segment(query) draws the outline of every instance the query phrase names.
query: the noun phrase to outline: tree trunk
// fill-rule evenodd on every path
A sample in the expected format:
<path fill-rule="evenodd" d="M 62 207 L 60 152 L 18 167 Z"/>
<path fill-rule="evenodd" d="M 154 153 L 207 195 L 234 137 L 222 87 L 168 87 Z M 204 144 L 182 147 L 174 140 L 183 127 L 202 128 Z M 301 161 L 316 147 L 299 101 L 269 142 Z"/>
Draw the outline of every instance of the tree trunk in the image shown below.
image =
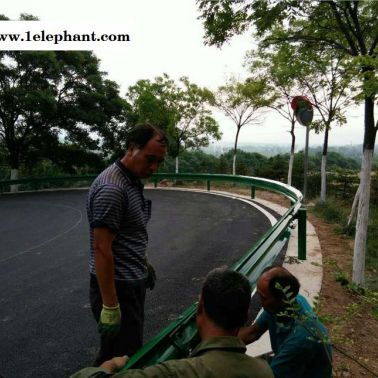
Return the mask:
<path fill-rule="evenodd" d="M 287 183 L 291 186 L 292 184 L 292 174 L 294 159 L 294 154 L 292 151 L 290 154 L 289 164 L 288 173 Z"/>
<path fill-rule="evenodd" d="M 350 228 L 354 217 L 356 212 L 359 201 L 360 191 L 360 186 L 359 186 L 356 192 L 352 206 L 350 214 L 348 219 L 347 226 L 348 230 Z"/>
<path fill-rule="evenodd" d="M 18 169 L 11 169 L 11 173 L 10 178 L 12 180 L 17 180 L 18 178 Z M 10 187 L 10 191 L 13 193 L 18 192 L 19 186 L 20 185 L 11 185 Z"/>
<path fill-rule="evenodd" d="M 374 149 L 376 134 L 377 130 L 374 123 L 374 97 L 367 97 L 365 100 L 364 123 L 365 125 L 362 162 L 359 192 L 359 201 L 357 218 L 356 223 L 356 229 L 354 249 L 352 282 L 358 285 L 364 285 L 365 281 L 365 266 L 366 246 L 368 222 L 369 213 L 370 197 L 371 173 L 372 164 Z"/>
<path fill-rule="evenodd" d="M 326 189 L 327 185 L 326 176 L 327 156 L 328 155 L 322 155 L 321 166 L 321 187 L 320 200 L 321 202 L 325 202 L 326 200 Z"/>
<path fill-rule="evenodd" d="M 236 152 L 234 152 L 233 157 L 233 165 L 232 174 L 235 175 L 236 173 L 236 159 L 237 155 L 236 157 Z"/>
<path fill-rule="evenodd" d="M 294 132 L 295 120 L 292 120 L 292 124 L 290 133 L 291 135 L 291 146 L 289 163 L 288 172 L 288 176 L 287 181 L 288 185 L 292 185 L 292 173 L 294 160 L 295 150 L 295 136 Z"/>
<path fill-rule="evenodd" d="M 363 153 L 363 157 L 362 164 L 360 184 L 359 188 L 360 194 L 356 226 L 356 231 L 354 247 L 353 268 L 353 272 L 352 281 L 361 286 L 365 284 L 365 265 L 366 249 L 367 233 L 369 214 L 370 191 L 371 177 L 371 171 L 373 156 L 373 150 L 366 149 Z"/>
<path fill-rule="evenodd" d="M 234 147 L 233 164 L 233 169 L 232 174 L 235 175 L 236 175 L 236 161 L 237 149 L 238 139 L 241 127 L 238 124 L 237 129 L 237 131 L 235 139 Z"/>
<path fill-rule="evenodd" d="M 175 173 L 179 173 L 179 159 L 177 155 L 175 158 Z"/>
<path fill-rule="evenodd" d="M 10 179 L 12 180 L 16 180 L 20 177 L 18 177 L 19 167 L 19 151 L 16 144 L 17 143 L 13 143 L 9 146 L 8 144 L 9 156 L 9 161 L 11 170 L 10 175 Z M 20 185 L 12 185 L 11 184 L 10 189 L 11 193 L 18 192 L 19 186 Z"/>
<path fill-rule="evenodd" d="M 326 124 L 325 132 L 324 137 L 323 150 L 321 164 L 321 186 L 320 201 L 325 203 L 326 199 L 327 179 L 326 175 L 327 163 L 328 144 L 329 134 L 329 125 Z"/>

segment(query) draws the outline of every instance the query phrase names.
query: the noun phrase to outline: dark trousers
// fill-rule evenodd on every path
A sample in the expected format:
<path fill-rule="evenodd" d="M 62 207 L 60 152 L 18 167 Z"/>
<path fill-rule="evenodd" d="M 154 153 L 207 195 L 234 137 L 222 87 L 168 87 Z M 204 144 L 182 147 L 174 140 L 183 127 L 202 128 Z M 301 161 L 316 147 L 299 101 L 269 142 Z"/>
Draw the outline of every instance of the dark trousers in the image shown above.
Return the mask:
<path fill-rule="evenodd" d="M 143 341 L 144 305 L 145 300 L 146 288 L 144 283 L 135 287 L 129 287 L 122 281 L 115 281 L 117 294 L 122 316 L 121 319 L 121 328 L 119 333 L 115 337 L 110 339 L 106 337 L 101 336 L 101 346 L 95 362 L 97 367 L 103 362 L 117 356 L 121 356 L 126 355 L 130 356 L 143 346 Z M 92 311 L 96 321 L 98 324 L 102 307 L 102 299 L 96 277 L 97 276 L 91 275 L 90 280 L 90 302 Z"/>

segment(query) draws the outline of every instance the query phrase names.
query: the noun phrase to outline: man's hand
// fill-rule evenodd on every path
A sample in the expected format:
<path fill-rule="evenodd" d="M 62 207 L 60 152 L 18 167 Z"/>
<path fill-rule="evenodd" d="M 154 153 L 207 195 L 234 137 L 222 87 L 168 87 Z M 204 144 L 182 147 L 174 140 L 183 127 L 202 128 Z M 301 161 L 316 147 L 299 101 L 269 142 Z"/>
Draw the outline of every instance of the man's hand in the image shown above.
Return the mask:
<path fill-rule="evenodd" d="M 114 307 L 109 307 L 104 305 L 100 315 L 100 319 L 98 325 L 98 330 L 101 335 L 105 336 L 112 337 L 116 336 L 120 329 L 121 323 L 121 313 L 119 304 Z"/>
<path fill-rule="evenodd" d="M 115 357 L 110 360 L 106 361 L 102 364 L 99 366 L 104 369 L 109 373 L 112 374 L 118 371 L 123 368 L 126 364 L 128 362 L 129 358 L 128 356 L 125 356 L 121 357 Z"/>
<path fill-rule="evenodd" d="M 147 274 L 146 287 L 152 290 L 155 286 L 156 279 L 157 279 L 155 270 L 151 264 L 147 263 Z"/>

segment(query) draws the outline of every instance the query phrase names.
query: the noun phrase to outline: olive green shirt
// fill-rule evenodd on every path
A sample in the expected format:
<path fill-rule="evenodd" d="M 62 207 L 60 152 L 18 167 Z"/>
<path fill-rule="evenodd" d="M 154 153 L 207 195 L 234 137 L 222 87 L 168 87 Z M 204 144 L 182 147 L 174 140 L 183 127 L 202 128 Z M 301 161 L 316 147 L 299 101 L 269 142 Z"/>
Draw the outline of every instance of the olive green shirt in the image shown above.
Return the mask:
<path fill-rule="evenodd" d="M 132 369 L 112 375 L 115 378 L 186 378 L 200 377 L 207 378 L 217 378 L 224 377 L 231 378 L 235 377 L 240 378 L 248 377 L 253 378 L 274 378 L 272 371 L 265 361 L 257 358 L 250 357 L 245 354 L 246 348 L 243 342 L 238 337 L 213 337 L 202 342 L 193 350 L 192 357 L 184 359 L 171 360 L 152 366 L 141 369 Z M 99 378 L 109 376 L 102 368 L 86 368 L 73 375 L 71 378 Z"/>

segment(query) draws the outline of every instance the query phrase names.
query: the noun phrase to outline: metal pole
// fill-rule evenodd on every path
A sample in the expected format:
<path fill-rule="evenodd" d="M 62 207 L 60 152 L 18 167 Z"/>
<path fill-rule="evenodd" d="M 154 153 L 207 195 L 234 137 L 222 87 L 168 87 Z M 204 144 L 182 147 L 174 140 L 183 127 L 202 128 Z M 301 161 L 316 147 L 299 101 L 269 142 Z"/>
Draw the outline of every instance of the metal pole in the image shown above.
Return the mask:
<path fill-rule="evenodd" d="M 303 202 L 306 198 L 307 190 L 307 184 L 308 166 L 308 157 L 309 139 L 309 133 L 310 127 L 308 124 L 306 127 L 306 141 L 304 159 L 304 176 L 303 195 Z"/>
<path fill-rule="evenodd" d="M 207 191 L 210 191 L 210 180 L 207 180 Z"/>
<path fill-rule="evenodd" d="M 300 208 L 298 211 L 298 259 L 301 260 L 306 260 L 306 235 L 307 231 L 306 226 L 307 210 L 304 208 Z"/>

